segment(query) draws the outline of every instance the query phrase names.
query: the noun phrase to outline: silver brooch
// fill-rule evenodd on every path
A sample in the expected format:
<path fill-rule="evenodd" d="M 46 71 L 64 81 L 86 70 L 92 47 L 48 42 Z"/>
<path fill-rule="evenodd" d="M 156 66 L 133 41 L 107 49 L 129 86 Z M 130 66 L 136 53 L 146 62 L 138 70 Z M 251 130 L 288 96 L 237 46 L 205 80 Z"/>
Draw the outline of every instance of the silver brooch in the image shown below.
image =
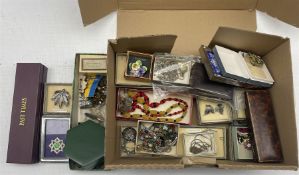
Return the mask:
<path fill-rule="evenodd" d="M 63 105 L 67 106 L 69 105 L 69 101 L 71 97 L 70 96 L 69 92 L 64 89 L 60 90 L 58 90 L 54 92 L 54 94 L 51 99 L 52 99 L 53 102 L 54 100 L 54 105 L 58 105 L 60 107 L 58 108 L 62 108 Z"/>

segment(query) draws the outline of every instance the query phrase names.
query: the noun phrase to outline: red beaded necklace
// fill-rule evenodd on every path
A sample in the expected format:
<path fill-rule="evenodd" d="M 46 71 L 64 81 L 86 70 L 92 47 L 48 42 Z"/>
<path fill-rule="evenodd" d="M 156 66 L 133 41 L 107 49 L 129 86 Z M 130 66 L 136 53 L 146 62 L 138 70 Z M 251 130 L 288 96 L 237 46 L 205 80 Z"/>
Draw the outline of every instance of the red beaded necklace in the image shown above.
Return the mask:
<path fill-rule="evenodd" d="M 138 92 L 128 92 L 129 97 L 133 99 L 131 110 L 124 114 L 125 117 L 128 118 L 140 119 L 157 121 L 174 122 L 178 122 L 182 120 L 186 114 L 187 113 L 188 105 L 186 101 L 176 98 L 168 98 L 160 100 L 160 102 L 155 102 L 149 103 L 149 98 L 144 92 L 140 91 Z M 159 107 L 160 105 L 164 104 L 169 101 L 174 101 L 178 103 L 173 104 L 165 111 L 150 110 Z M 144 112 L 144 115 L 136 114 L 129 114 L 137 109 L 140 109 L 143 114 Z M 179 118 L 175 119 L 170 119 L 166 117 L 171 117 L 178 114 L 182 114 Z M 182 109 L 180 111 L 172 112 L 171 114 L 171 111 L 178 107 Z M 166 118 L 161 118 L 161 117 L 165 117 Z"/>

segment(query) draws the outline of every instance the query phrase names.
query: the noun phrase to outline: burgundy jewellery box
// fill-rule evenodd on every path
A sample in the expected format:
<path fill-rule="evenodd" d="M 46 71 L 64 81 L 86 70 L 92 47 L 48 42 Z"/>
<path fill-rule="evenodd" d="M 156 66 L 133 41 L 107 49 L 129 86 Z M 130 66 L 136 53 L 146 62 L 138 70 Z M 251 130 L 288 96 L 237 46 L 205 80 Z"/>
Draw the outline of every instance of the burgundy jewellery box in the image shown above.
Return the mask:
<path fill-rule="evenodd" d="M 46 82 L 47 72 L 47 67 L 39 63 L 18 63 L 16 68 L 15 85 L 11 117 L 11 122 L 7 155 L 7 163 L 17 163 L 28 164 L 35 163 L 39 161 L 39 146 L 40 132 L 42 111 L 43 107 L 43 103 L 44 83 Z"/>

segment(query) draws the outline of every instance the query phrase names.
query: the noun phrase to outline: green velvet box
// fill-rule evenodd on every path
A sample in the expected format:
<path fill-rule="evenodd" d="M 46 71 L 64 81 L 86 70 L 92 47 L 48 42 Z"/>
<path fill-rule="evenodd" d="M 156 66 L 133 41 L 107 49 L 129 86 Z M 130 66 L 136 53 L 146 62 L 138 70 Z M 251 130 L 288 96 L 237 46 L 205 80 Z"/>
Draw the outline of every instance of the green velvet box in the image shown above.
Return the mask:
<path fill-rule="evenodd" d="M 85 170 L 103 169 L 104 163 L 104 144 L 105 128 L 99 124 L 89 120 L 73 128 L 67 132 L 66 145 L 64 150 L 65 154 L 70 160 L 70 169 Z"/>

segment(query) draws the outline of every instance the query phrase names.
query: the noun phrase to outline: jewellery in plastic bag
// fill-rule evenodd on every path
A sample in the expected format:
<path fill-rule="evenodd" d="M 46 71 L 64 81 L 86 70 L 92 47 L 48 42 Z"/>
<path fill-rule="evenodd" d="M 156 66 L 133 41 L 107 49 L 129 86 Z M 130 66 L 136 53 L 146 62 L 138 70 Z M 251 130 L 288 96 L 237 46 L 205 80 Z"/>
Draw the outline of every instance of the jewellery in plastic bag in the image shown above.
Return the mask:
<path fill-rule="evenodd" d="M 161 123 L 153 123 L 150 127 L 146 127 L 142 123 L 139 129 L 138 135 L 138 139 L 141 143 L 137 145 L 137 150 L 139 151 L 143 151 L 153 153 L 167 153 L 171 152 L 173 145 L 174 147 L 177 143 L 178 135 L 177 131 L 177 127 L 178 126 Z"/>
<path fill-rule="evenodd" d="M 69 105 L 69 101 L 71 97 L 70 96 L 69 92 L 64 89 L 60 90 L 58 90 L 54 92 L 54 94 L 51 99 L 54 101 L 54 105 L 58 105 L 60 109 L 61 108 L 62 108 L 63 105 L 67 106 Z"/>
<path fill-rule="evenodd" d="M 158 79 L 162 81 L 166 81 L 173 82 L 180 79 L 180 80 L 184 79 L 184 76 L 187 71 L 188 71 L 188 67 L 186 64 L 188 63 L 182 63 L 176 60 L 170 59 L 164 58 L 166 59 L 161 58 L 160 59 L 156 59 L 155 66 L 155 71 L 154 73 Z"/>

